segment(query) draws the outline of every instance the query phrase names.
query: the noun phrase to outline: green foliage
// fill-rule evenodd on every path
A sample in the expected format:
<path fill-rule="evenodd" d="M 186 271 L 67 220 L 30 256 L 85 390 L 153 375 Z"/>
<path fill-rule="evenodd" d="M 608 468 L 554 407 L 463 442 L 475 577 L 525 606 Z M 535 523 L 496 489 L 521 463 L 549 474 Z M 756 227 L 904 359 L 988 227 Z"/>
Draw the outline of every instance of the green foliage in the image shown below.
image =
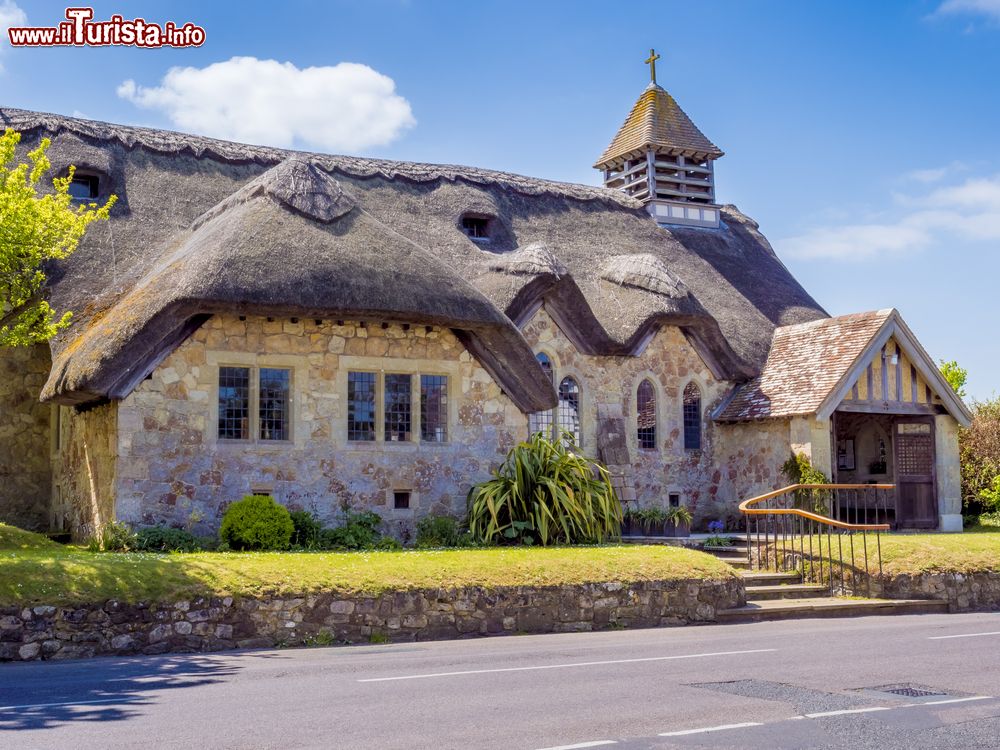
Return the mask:
<path fill-rule="evenodd" d="M 693 515 L 687 507 L 683 506 L 677 506 L 675 507 L 671 507 L 667 512 L 668 520 L 677 526 L 681 526 L 690 525 L 693 520 Z"/>
<path fill-rule="evenodd" d="M 39 196 L 39 185 L 52 166 L 46 155 L 51 140 L 43 139 L 37 148 L 28 153 L 28 163 L 16 163 L 16 148 L 22 136 L 8 128 L 0 137 L 0 346 L 24 346 L 46 341 L 70 323 L 70 312 L 58 316 L 45 298 L 46 275 L 43 269 L 46 263 L 68 257 L 76 248 L 88 225 L 94 220 L 106 220 L 116 197 L 112 195 L 105 205 L 100 207 L 95 203 L 75 205 L 67 190 L 74 174 L 72 166 L 67 177 L 51 179 L 53 191 Z"/>
<path fill-rule="evenodd" d="M 325 529 L 321 532 L 318 547 L 327 550 L 335 549 L 348 550 L 373 549 L 382 538 L 379 530 L 382 521 L 381 516 L 372 511 L 366 511 L 356 512 L 346 511 L 344 523 L 339 527 Z"/>
<path fill-rule="evenodd" d="M 403 550 L 403 545 L 398 540 L 391 536 L 385 535 L 380 538 L 371 549 L 382 551 L 399 551 Z"/>
<path fill-rule="evenodd" d="M 271 496 L 259 495 L 250 495 L 233 503 L 226 509 L 219 532 L 221 540 L 236 550 L 283 550 L 289 547 L 294 529 L 292 519 L 287 509 L 280 505 Z"/>
<path fill-rule="evenodd" d="M 416 525 L 415 547 L 420 548 L 451 548 L 468 545 L 471 540 L 469 536 L 462 532 L 458 520 L 448 515 L 428 515 L 418 521 Z"/>
<path fill-rule="evenodd" d="M 963 502 L 966 514 L 975 515 L 989 511 L 991 507 L 1000 510 L 1000 506 L 995 504 L 997 478 L 1000 474 L 1000 397 L 983 402 L 978 402 L 972 405 L 973 421 L 969 428 L 960 431 L 959 440 Z"/>
<path fill-rule="evenodd" d="M 291 546 L 303 549 L 315 549 L 319 547 L 322 532 L 324 527 L 322 523 L 309 511 L 300 510 L 289 512 L 293 525 L 293 533 L 291 541 Z"/>
<path fill-rule="evenodd" d="M 979 492 L 978 496 L 982 506 L 985 515 L 1000 513 L 1000 475 L 994 477 L 990 485 L 982 488 Z"/>
<path fill-rule="evenodd" d="M 942 359 L 939 363 L 939 369 L 946 380 L 958 396 L 964 398 L 965 394 L 965 387 L 969 371 L 959 366 L 956 360 L 946 361 Z"/>
<path fill-rule="evenodd" d="M 123 522 L 113 521 L 104 525 L 95 536 L 88 540 L 88 550 L 92 552 L 129 552 L 137 549 L 137 536 L 129 526 Z"/>
<path fill-rule="evenodd" d="M 813 467 L 808 456 L 801 453 L 797 454 L 792 453 L 789 458 L 782 466 L 782 472 L 792 484 L 829 484 L 830 480 L 826 475 Z M 831 496 L 829 491 L 802 489 L 794 493 L 795 507 L 802 509 L 807 509 L 822 515 L 828 515 L 830 511 L 830 502 Z"/>
<path fill-rule="evenodd" d="M 732 546 L 732 541 L 730 537 L 726 536 L 719 536 L 711 536 L 706 539 L 704 543 L 706 547 L 728 547 Z"/>
<path fill-rule="evenodd" d="M 622 510 L 605 467 L 572 451 L 568 434 L 553 442 L 537 432 L 529 441 L 520 443 L 509 451 L 503 464 L 495 471 L 492 479 L 472 487 L 467 497 L 469 526 L 473 540 L 485 543 L 551 544 L 556 543 L 599 543 L 620 536 Z"/>
<path fill-rule="evenodd" d="M 135 551 L 162 552 L 193 552 L 205 550 L 207 546 L 204 540 L 200 539 L 187 530 L 163 526 L 153 526 L 140 529 L 136 532 Z"/>

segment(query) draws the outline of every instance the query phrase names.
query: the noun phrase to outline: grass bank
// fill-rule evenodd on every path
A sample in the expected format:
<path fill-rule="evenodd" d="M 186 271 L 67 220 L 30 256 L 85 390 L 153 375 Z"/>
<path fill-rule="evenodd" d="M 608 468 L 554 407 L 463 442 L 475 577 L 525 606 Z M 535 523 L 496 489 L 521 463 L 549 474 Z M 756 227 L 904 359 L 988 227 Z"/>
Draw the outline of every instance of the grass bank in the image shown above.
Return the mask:
<path fill-rule="evenodd" d="M 1000 571 L 1000 526 L 976 526 L 965 530 L 962 534 L 886 534 L 882 536 L 883 571 L 888 574 L 917 574 L 927 572 L 952 572 L 965 573 L 991 571 Z"/>
<path fill-rule="evenodd" d="M 430 551 L 310 553 L 191 553 L 187 554 L 93 553 L 79 547 L 58 545 L 41 536 L 0 524 L 0 606 L 18 604 L 65 604 L 116 599 L 124 601 L 166 601 L 197 596 L 260 596 L 332 591 L 378 594 L 385 591 L 436 587 L 548 585 L 602 582 L 723 578 L 733 575 L 732 569 L 707 554 L 679 547 L 623 545 L 553 548 L 496 548 Z"/>

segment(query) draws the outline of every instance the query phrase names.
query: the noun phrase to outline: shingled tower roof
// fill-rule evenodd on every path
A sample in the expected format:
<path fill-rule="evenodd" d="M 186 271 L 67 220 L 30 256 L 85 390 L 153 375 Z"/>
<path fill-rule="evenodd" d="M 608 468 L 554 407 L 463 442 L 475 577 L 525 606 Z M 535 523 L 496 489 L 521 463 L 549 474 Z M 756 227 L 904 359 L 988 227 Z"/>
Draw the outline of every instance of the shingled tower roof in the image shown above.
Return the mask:
<path fill-rule="evenodd" d="M 594 165 L 598 169 L 613 165 L 621 160 L 650 148 L 658 152 L 690 154 L 699 158 L 715 159 L 725 155 L 695 125 L 670 94 L 656 83 L 650 83 L 636 102 L 628 117 L 609 146 Z"/>

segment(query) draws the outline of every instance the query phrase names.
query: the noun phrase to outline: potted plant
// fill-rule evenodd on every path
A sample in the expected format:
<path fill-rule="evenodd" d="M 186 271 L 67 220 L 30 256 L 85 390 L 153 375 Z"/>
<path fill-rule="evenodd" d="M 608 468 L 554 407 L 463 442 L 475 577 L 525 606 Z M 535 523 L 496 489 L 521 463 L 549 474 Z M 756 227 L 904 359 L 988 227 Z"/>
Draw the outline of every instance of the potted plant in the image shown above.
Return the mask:
<path fill-rule="evenodd" d="M 627 508 L 623 511 L 622 518 L 622 536 L 642 536 L 640 516 L 642 511 L 636 508 Z"/>
<path fill-rule="evenodd" d="M 693 517 L 692 513 L 684 506 L 678 506 L 670 509 L 667 513 L 666 536 L 675 537 L 689 537 L 691 524 Z"/>

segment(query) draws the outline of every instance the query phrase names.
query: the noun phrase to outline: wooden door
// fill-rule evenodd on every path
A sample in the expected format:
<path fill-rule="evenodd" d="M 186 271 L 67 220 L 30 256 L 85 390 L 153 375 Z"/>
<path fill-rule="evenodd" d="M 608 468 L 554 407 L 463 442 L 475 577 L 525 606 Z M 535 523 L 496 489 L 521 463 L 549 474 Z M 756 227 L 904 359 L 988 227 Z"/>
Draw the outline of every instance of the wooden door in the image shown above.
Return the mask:
<path fill-rule="evenodd" d="M 893 439 L 895 462 L 895 479 L 897 499 L 897 525 L 903 528 L 936 528 L 938 524 L 938 506 L 936 492 L 934 426 L 931 418 L 900 418 L 895 422 Z"/>

